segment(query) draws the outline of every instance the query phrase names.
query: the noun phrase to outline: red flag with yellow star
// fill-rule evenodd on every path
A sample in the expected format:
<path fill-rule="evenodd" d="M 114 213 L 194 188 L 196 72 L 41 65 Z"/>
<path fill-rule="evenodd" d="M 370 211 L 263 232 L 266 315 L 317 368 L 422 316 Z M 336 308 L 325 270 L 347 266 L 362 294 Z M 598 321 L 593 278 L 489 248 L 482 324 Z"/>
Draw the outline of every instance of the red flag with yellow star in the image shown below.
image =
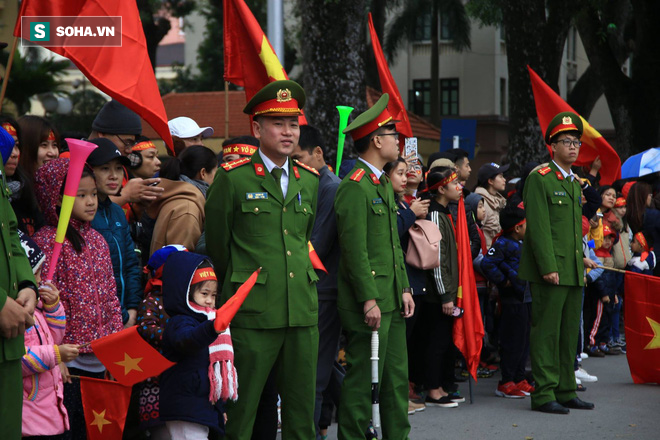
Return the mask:
<path fill-rule="evenodd" d="M 126 419 L 132 388 L 113 381 L 90 378 L 81 376 L 80 381 L 82 401 L 87 432 L 88 440 L 121 439 Z"/>
<path fill-rule="evenodd" d="M 138 334 L 136 325 L 132 327 L 94 341 L 91 344 L 93 352 L 117 381 L 123 385 L 130 386 L 154 376 L 158 376 L 164 371 L 174 365 L 157 351 Z"/>
<path fill-rule="evenodd" d="M 315 269 L 321 270 L 327 274 L 328 274 L 328 272 L 320 258 L 314 248 L 311 242 L 312 241 L 308 241 L 309 256 L 312 264 L 312 267 Z"/>
<path fill-rule="evenodd" d="M 583 124 L 583 133 L 581 139 L 582 144 L 575 165 L 580 166 L 590 165 L 596 157 L 600 157 L 602 164 L 600 171 L 601 177 L 601 184 L 610 184 L 621 177 L 621 161 L 619 155 L 600 133 L 596 130 L 579 114 Z M 566 111 L 577 112 L 571 107 L 528 66 L 538 118 L 542 133 L 544 133 L 553 117 L 559 113 Z M 551 154 L 551 147 L 547 145 L 548 150 Z"/>
<path fill-rule="evenodd" d="M 627 357 L 632 378 L 635 383 L 660 383 L 660 278 L 631 272 L 626 272 L 625 277 L 625 290 L 626 294 L 625 315 L 625 330 L 627 349 Z"/>

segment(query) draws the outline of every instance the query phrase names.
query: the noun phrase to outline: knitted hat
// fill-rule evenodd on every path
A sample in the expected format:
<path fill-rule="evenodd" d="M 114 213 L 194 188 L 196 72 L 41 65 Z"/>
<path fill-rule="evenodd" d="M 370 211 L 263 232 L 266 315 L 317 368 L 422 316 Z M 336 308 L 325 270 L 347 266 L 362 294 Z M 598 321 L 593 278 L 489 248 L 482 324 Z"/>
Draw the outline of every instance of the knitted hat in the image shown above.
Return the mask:
<path fill-rule="evenodd" d="M 92 129 L 100 133 L 113 134 L 140 135 L 142 131 L 141 119 L 138 115 L 117 101 L 112 100 L 103 106 L 92 123 Z"/>
<path fill-rule="evenodd" d="M 27 257 L 32 268 L 33 273 L 36 274 L 45 260 L 45 256 L 43 252 L 40 248 L 29 236 L 25 234 L 20 230 L 18 230 L 19 240 L 20 238 L 21 245 Z"/>

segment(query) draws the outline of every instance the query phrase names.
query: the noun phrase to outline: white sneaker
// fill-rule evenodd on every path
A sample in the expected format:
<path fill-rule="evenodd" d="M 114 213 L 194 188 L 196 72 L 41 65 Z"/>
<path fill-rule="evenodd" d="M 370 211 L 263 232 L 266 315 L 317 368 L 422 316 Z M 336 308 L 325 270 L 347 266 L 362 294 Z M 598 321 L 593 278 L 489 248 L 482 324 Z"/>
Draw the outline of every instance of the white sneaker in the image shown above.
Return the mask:
<path fill-rule="evenodd" d="M 587 353 L 583 352 L 578 355 L 583 359 L 588 359 L 589 357 L 589 355 Z"/>
<path fill-rule="evenodd" d="M 575 372 L 575 376 L 584 382 L 595 382 L 598 380 L 597 376 L 591 375 L 585 370 L 583 368 L 579 367 Z"/>

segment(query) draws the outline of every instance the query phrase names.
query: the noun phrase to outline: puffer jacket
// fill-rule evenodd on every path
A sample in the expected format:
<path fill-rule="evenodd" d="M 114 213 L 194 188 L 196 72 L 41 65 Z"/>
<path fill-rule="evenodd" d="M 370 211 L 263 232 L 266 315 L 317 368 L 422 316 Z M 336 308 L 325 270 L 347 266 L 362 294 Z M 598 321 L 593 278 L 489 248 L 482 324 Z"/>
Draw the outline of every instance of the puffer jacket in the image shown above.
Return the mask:
<path fill-rule="evenodd" d="M 213 325 L 213 320 L 209 320 L 206 314 L 193 309 L 189 300 L 190 283 L 195 270 L 204 262 L 209 260 L 205 256 L 188 252 L 176 252 L 169 256 L 163 268 L 163 303 L 165 311 L 170 317 L 163 334 L 162 347 L 164 356 L 177 363 L 161 375 L 160 418 L 164 421 L 173 420 L 186 421 L 204 425 L 223 434 L 224 430 L 223 408 L 222 399 L 213 405 L 209 400 L 210 387 L 209 370 L 209 347 L 218 337 Z"/>
<path fill-rule="evenodd" d="M 203 231 L 205 215 L 204 207 L 205 199 L 200 190 L 189 183 L 162 178 L 160 185 L 164 190 L 160 198 L 148 206 L 147 213 L 149 217 L 156 220 L 154 227 L 150 250 L 151 254 L 164 246 L 172 244 L 179 244 L 185 246 L 189 251 L 193 251 Z"/>
<path fill-rule="evenodd" d="M 91 227 L 90 223 L 72 219 L 69 224 L 78 231 L 84 242 L 81 252 L 77 253 L 69 241 L 65 239 L 52 281 L 60 291 L 60 296 L 67 318 L 67 326 L 63 343 L 76 344 L 80 345 L 122 330 L 121 311 L 112 270 L 112 263 L 108 246 L 102 235 Z M 68 159 L 54 159 L 38 169 L 35 178 L 35 187 L 39 204 L 46 218 L 47 225 L 40 229 L 33 238 L 46 256 L 41 273 L 48 273 L 55 239 L 60 193 L 68 168 Z M 80 353 L 92 353 L 91 347 L 87 346 L 80 349 Z"/>
<path fill-rule="evenodd" d="M 103 236 L 108 245 L 112 261 L 114 276 L 121 307 L 123 324 L 128 321 L 128 309 L 137 309 L 142 299 L 141 277 L 140 262 L 135 251 L 135 246 L 130 234 L 130 230 L 122 208 L 107 198 L 103 200 L 99 199 L 99 203 L 96 215 L 90 225 Z"/>
<path fill-rule="evenodd" d="M 60 434 L 69 429 L 69 424 L 67 412 L 63 402 L 63 382 L 59 366 L 60 357 L 56 345 L 60 344 L 64 335 L 66 322 L 64 309 L 59 301 L 53 305 L 45 305 L 39 300 L 34 315 L 35 324 L 25 331 L 25 343 L 26 353 L 22 359 L 23 391 L 22 433 L 23 437 L 37 436 L 51 436 Z"/>
<path fill-rule="evenodd" d="M 522 302 L 526 302 L 525 295 L 528 288 L 528 283 L 518 277 L 518 273 L 522 249 L 522 242 L 514 239 L 506 235 L 501 235 L 494 243 L 481 262 L 481 268 L 482 272 L 487 279 L 498 287 L 500 295 L 502 299 L 512 299 Z"/>

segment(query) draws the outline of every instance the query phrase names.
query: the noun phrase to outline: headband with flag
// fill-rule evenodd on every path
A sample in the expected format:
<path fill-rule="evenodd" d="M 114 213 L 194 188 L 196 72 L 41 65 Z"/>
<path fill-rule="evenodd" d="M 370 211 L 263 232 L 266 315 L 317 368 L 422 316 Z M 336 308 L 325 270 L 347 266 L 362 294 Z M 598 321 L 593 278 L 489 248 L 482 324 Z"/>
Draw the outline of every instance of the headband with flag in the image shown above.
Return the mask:
<path fill-rule="evenodd" d="M 232 154 L 238 154 L 242 156 L 252 156 L 258 149 L 258 147 L 253 145 L 247 144 L 242 144 L 229 144 L 223 147 L 223 157 Z"/>
<path fill-rule="evenodd" d="M 213 268 L 201 268 L 196 270 L 193 276 L 191 283 L 192 285 L 206 281 L 217 281 L 217 278 Z"/>
<path fill-rule="evenodd" d="M 458 178 L 458 176 L 456 172 L 452 172 L 449 176 L 443 179 L 437 183 L 430 187 L 420 192 L 428 192 L 433 191 L 448 184 L 454 180 Z"/>
<path fill-rule="evenodd" d="M 618 197 L 615 202 L 614 207 L 625 207 L 626 205 L 626 199 L 623 197 Z"/>
<path fill-rule="evenodd" d="M 2 128 L 6 130 L 9 135 L 13 136 L 17 136 L 17 132 L 14 126 L 11 124 L 7 122 L 5 122 L 1 124 Z"/>
<path fill-rule="evenodd" d="M 143 141 L 138 143 L 134 146 L 132 147 L 132 151 L 134 152 L 139 151 L 143 151 L 149 149 L 157 149 L 156 145 L 150 140 L 146 140 L 148 141 Z"/>

